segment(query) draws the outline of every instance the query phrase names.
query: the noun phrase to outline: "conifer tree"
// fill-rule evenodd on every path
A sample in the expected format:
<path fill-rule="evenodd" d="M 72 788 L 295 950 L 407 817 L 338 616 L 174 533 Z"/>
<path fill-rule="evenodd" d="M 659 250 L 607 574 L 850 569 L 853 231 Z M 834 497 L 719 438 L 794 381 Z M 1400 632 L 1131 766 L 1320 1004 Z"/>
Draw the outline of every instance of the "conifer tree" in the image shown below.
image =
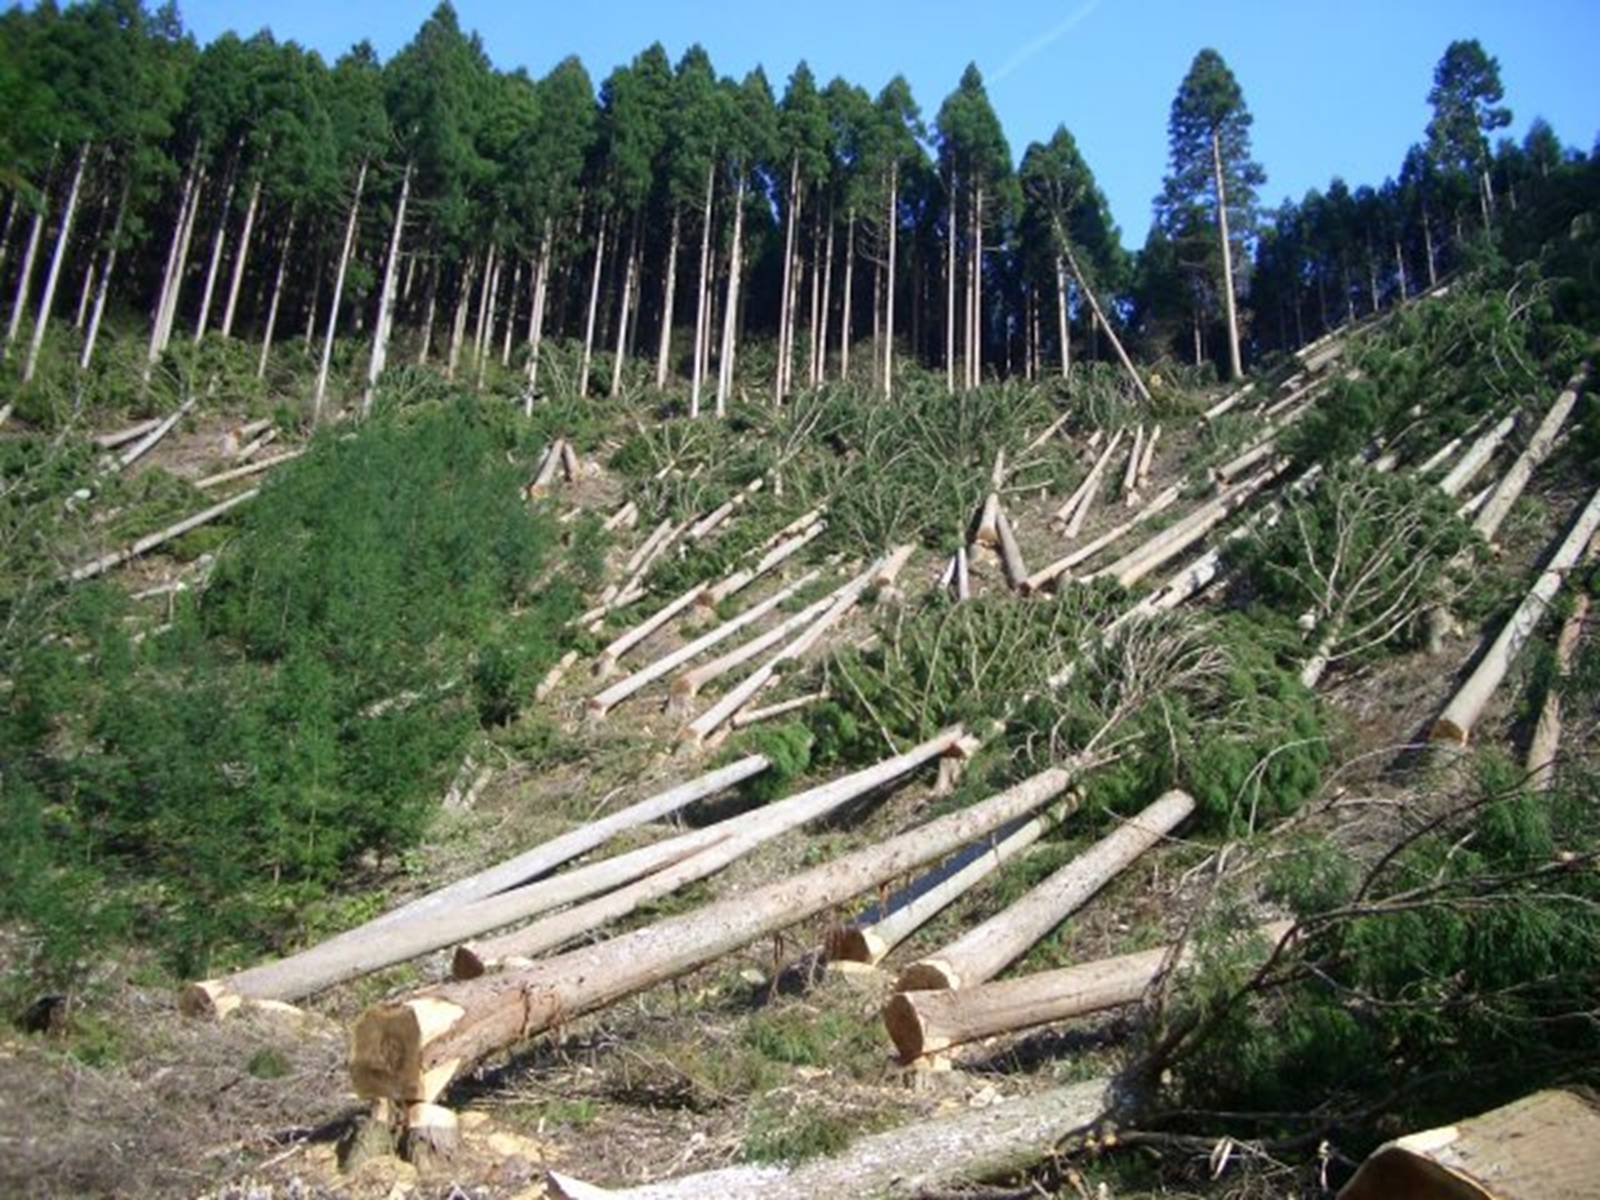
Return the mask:
<path fill-rule="evenodd" d="M 1447 170 L 1459 170 L 1476 180 L 1484 226 L 1489 225 L 1494 209 L 1489 134 L 1510 124 L 1512 112 L 1500 104 L 1504 96 L 1497 60 L 1486 53 L 1478 39 L 1452 41 L 1435 68 L 1433 86 L 1427 97 L 1434 114 L 1427 127 L 1428 149 L 1435 162 Z"/>

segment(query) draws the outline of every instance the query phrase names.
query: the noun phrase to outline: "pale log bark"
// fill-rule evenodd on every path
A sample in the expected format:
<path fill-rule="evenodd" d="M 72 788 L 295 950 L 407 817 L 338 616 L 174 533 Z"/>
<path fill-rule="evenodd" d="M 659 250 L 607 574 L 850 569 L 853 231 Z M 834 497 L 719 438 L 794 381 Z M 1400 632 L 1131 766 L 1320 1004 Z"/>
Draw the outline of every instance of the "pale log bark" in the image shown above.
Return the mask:
<path fill-rule="evenodd" d="M 636 214 L 630 239 L 630 248 L 624 271 L 624 283 L 617 325 L 617 336 L 609 392 L 611 399 L 620 395 L 625 362 L 628 354 L 629 334 L 634 319 L 635 297 L 638 281 L 642 251 L 639 219 Z"/>
<path fill-rule="evenodd" d="M 601 651 L 595 669 L 596 676 L 603 679 L 609 676 L 622 655 L 658 631 L 696 603 L 706 590 L 708 584 L 702 583 L 691 588 L 663 606 L 648 618 L 618 636 Z"/>
<path fill-rule="evenodd" d="M 1028 818 L 1004 830 L 994 831 L 988 840 L 968 848 L 888 899 L 887 904 L 871 908 L 848 927 L 833 929 L 826 938 L 825 953 L 828 960 L 876 965 L 904 940 L 956 900 L 1039 840 L 1078 806 L 1073 799 L 1048 811 Z"/>
<path fill-rule="evenodd" d="M 194 485 L 197 489 L 204 490 L 229 482 L 261 473 L 283 463 L 299 457 L 305 453 L 304 449 L 293 449 L 250 464 L 230 469 L 199 480 Z"/>
<path fill-rule="evenodd" d="M 375 1006 L 362 1016 L 352 1032 L 351 1075 L 357 1092 L 366 1097 L 433 1101 L 453 1079 L 491 1053 L 530 1038 L 555 1024 L 681 975 L 963 846 L 1049 802 L 1072 782 L 1078 767 L 1054 767 L 1000 794 L 911 831 L 788 878 L 539 963 L 531 968 L 435 989 L 404 1002 Z"/>
<path fill-rule="evenodd" d="M 546 1175 L 553 1195 L 562 1200 L 696 1200 L 713 1196 L 721 1200 L 813 1200 L 817 1197 L 848 1196 L 855 1200 L 920 1200 L 925 1197 L 959 1194 L 959 1186 L 1023 1170 L 1049 1155 L 1063 1140 L 1091 1129 L 1109 1111 L 1108 1079 L 1094 1079 L 1008 1100 L 989 1107 L 917 1122 L 864 1138 L 839 1155 L 794 1166 L 737 1166 L 617 1191 L 597 1187 L 552 1171 Z"/>
<path fill-rule="evenodd" d="M 91 145 L 86 141 L 80 149 L 45 283 L 32 333 L 22 379 L 23 384 L 30 382 L 36 370 L 39 353 L 47 327 L 61 270 L 69 243 L 72 225 L 77 210 L 83 176 Z"/>
<path fill-rule="evenodd" d="M 825 522 L 819 520 L 803 531 L 772 548 L 754 566 L 736 571 L 707 589 L 699 600 L 702 605 L 713 608 L 780 565 L 822 534 L 827 527 Z"/>
<path fill-rule="evenodd" d="M 1063 250 L 1069 266 L 1083 298 L 1087 301 L 1096 320 L 1112 345 L 1113 349 L 1124 369 L 1134 384 L 1136 390 L 1147 403 L 1154 403 L 1152 396 L 1118 336 L 1106 317 L 1093 291 L 1088 285 L 1069 244 L 1063 243 Z"/>
<path fill-rule="evenodd" d="M 1062 256 L 1058 254 L 1055 259 L 1055 267 L 1060 374 L 1063 379 L 1070 378 L 1071 359 L 1070 354 L 1070 340 L 1067 301 L 1066 272 Z"/>
<path fill-rule="evenodd" d="M 95 445 L 103 449 L 114 449 L 144 435 L 161 423 L 161 418 L 151 418 L 136 423 L 121 430 L 105 434 L 97 435 L 92 439 Z"/>
<path fill-rule="evenodd" d="M 1151 475 L 1156 445 L 1162 434 L 1162 426 L 1158 424 L 1153 429 L 1146 442 L 1142 459 L 1138 469 L 1136 482 L 1139 487 L 1147 486 Z"/>
<path fill-rule="evenodd" d="M 241 504 L 255 497 L 260 489 L 252 488 L 163 529 L 140 539 L 128 547 L 108 554 L 75 568 L 62 577 L 62 582 L 78 582 L 95 577 L 217 518 Z"/>
<path fill-rule="evenodd" d="M 656 367 L 655 386 L 658 391 L 665 389 L 671 354 L 678 257 L 681 232 L 681 216 L 678 206 L 674 204 L 671 218 L 668 253 L 663 284 L 662 315 Z"/>
<path fill-rule="evenodd" d="M 198 402 L 198 397 L 192 395 L 170 414 L 162 420 L 129 449 L 119 456 L 115 466 L 116 470 L 124 470 L 142 457 L 170 432 L 176 425 Z"/>
<path fill-rule="evenodd" d="M 373 933 L 413 923 L 432 914 L 466 907 L 492 897 L 527 890 L 530 881 L 598 847 L 623 832 L 667 817 L 695 802 L 733 787 L 768 768 L 770 762 L 762 755 L 751 755 L 556 837 L 514 857 L 410 901 L 370 921 L 296 955 L 187 988 L 180 1002 L 189 1015 L 222 1016 L 237 1006 L 239 999 L 296 1000 L 345 979 L 403 960 L 391 958 L 370 967 L 350 958 L 349 951 L 370 941 Z M 618 856 L 585 869 L 591 879 L 625 874 L 614 865 L 630 856 Z M 667 842 L 632 853 L 632 863 L 653 861 L 657 869 L 671 858 L 655 851 Z M 448 931 L 428 949 L 437 949 L 495 926 L 491 925 L 456 935 Z M 570 886 L 574 872 L 555 877 L 566 891 L 587 894 Z M 551 899 L 547 888 L 544 905 L 531 907 L 532 912 L 542 911 L 563 901 Z"/>
<path fill-rule="evenodd" d="M 671 706 L 681 712 L 706 684 L 726 674 L 775 646 L 822 615 L 851 584 L 847 584 L 787 618 L 772 629 L 716 659 L 676 677 L 671 686 Z"/>
<path fill-rule="evenodd" d="M 929 761 L 962 750 L 964 733 L 956 726 L 908 752 L 720 824 L 728 834 L 697 853 L 607 895 L 480 944 L 457 948 L 451 966 L 456 979 L 476 978 L 499 965 L 519 966 L 534 957 L 723 869 L 759 846 L 812 821 L 823 819 L 847 803 L 906 776 Z"/>
<path fill-rule="evenodd" d="M 1236 306 L 1231 240 L 1229 234 L 1226 192 L 1219 133 L 1214 129 L 1211 139 L 1220 246 L 1223 270 L 1223 289 L 1229 340 L 1230 379 L 1239 379 L 1243 376 L 1240 348 L 1240 339 Z"/>
<path fill-rule="evenodd" d="M 1600 528 L 1600 490 L 1596 490 L 1546 564 L 1537 581 L 1495 639 L 1471 675 L 1463 683 L 1432 727 L 1430 740 L 1465 746 L 1477 721 L 1527 640 L 1531 637 L 1565 579 Z"/>
<path fill-rule="evenodd" d="M 238 299 L 243 279 L 262 188 L 262 180 L 258 177 L 253 185 L 245 216 L 238 249 L 235 256 L 223 320 L 220 331 L 222 337 L 230 338 L 237 309 Z"/>
<path fill-rule="evenodd" d="M 1057 515 L 1059 519 L 1065 522 L 1064 534 L 1069 540 L 1078 536 L 1097 498 L 1102 485 L 1102 478 L 1114 453 L 1121 443 L 1125 431 L 1119 428 L 1079 489 Z"/>
<path fill-rule="evenodd" d="M 1193 961 L 1187 947 L 1181 955 L 1171 945 L 967 988 L 899 992 L 892 996 L 883 1010 L 884 1024 L 904 1063 L 911 1063 L 924 1056 L 1003 1033 L 1017 1032 L 1139 1001 L 1160 974 Z M 1267 924 L 1250 935 L 1270 947 L 1278 945 L 1293 927 L 1290 921 Z"/>
<path fill-rule="evenodd" d="M 132 182 L 125 180 L 96 288 L 96 292 L 79 361 L 79 371 L 87 370 L 93 359 L 106 304 L 120 251 L 120 237 L 124 222 Z"/>
<path fill-rule="evenodd" d="M 1456 497 L 1483 468 L 1515 426 L 1517 414 L 1513 413 L 1500 421 L 1490 430 L 1478 438 L 1452 469 L 1438 485 L 1447 496 Z"/>
<path fill-rule="evenodd" d="M 365 418 L 370 415 L 379 381 L 385 368 L 388 346 L 392 328 L 398 270 L 406 212 L 411 189 L 414 164 L 408 160 L 404 173 L 390 238 L 384 274 L 379 295 L 379 305 L 365 387 L 361 404 L 361 416 Z"/>
<path fill-rule="evenodd" d="M 1142 423 L 1136 427 L 1134 439 L 1125 468 L 1122 487 L 1125 503 L 1129 508 L 1137 503 L 1136 492 L 1144 448 L 1145 436 Z"/>
<path fill-rule="evenodd" d="M 203 339 L 215 293 L 215 287 L 226 242 L 228 216 L 236 184 L 236 176 L 234 166 L 230 164 L 213 239 L 213 243 L 193 339 L 197 344 Z"/>
<path fill-rule="evenodd" d="M 1177 500 L 1181 489 L 1174 485 L 1155 497 L 1128 519 L 1067 555 L 1033 573 L 1022 582 L 1019 590 L 1026 594 L 1038 591 L 1058 579 L 1073 567 L 1085 561 L 1141 524 L 1162 512 Z"/>
<path fill-rule="evenodd" d="M 947 196 L 946 245 L 946 275 L 945 352 L 947 383 L 947 391 L 953 393 L 955 389 L 956 258 L 956 212 L 957 178 L 952 166 Z"/>
<path fill-rule="evenodd" d="M 887 216 L 888 228 L 888 255 L 886 271 L 886 300 L 883 372 L 884 395 L 887 399 L 893 395 L 893 372 L 896 288 L 895 284 L 898 222 L 898 162 L 891 167 Z"/>
<path fill-rule="evenodd" d="M 1002 560 L 1009 580 L 1013 588 L 1021 588 L 1028 575 L 1010 520 L 1003 509 L 998 513 L 997 527 Z"/>
<path fill-rule="evenodd" d="M 961 938 L 908 967 L 898 978 L 895 991 L 964 988 L 988 981 L 1021 956 L 1145 852 L 1156 845 L 1194 811 L 1194 800 L 1186 793 L 1174 790 L 1165 794 L 1006 909 L 964 934 Z"/>
<path fill-rule="evenodd" d="M 324 342 L 313 398 L 312 420 L 314 425 L 322 422 L 327 381 L 342 298 L 343 288 L 356 234 L 361 199 L 368 170 L 368 162 L 364 158 L 359 169 L 347 221 L 328 318 Z"/>
<path fill-rule="evenodd" d="M 1495 488 L 1473 521 L 1473 528 L 1487 541 L 1492 542 L 1501 524 L 1525 488 L 1534 471 L 1549 455 L 1559 434 L 1586 385 L 1590 365 L 1585 363 L 1554 402 L 1527 445 Z"/>
<path fill-rule="evenodd" d="M 1206 410 L 1203 415 L 1202 419 L 1207 422 L 1215 420 L 1233 409 L 1255 392 L 1255 383 L 1249 383 L 1232 392 Z"/>
<path fill-rule="evenodd" d="M 291 211 L 285 232 L 267 315 L 257 369 L 257 379 L 264 378 L 269 359 L 282 297 L 287 267 L 292 251 L 297 215 Z"/>
<path fill-rule="evenodd" d="M 1546 791 L 1553 787 L 1555 780 L 1555 763 L 1562 730 L 1561 689 L 1570 672 L 1577 646 L 1584 633 L 1590 607 L 1590 596 L 1581 592 L 1575 599 L 1573 607 L 1558 636 L 1555 649 L 1555 672 L 1547 690 L 1525 760 L 1530 786 L 1539 791 Z M 1588 558 L 1592 561 L 1596 547 L 1592 542 Z"/>
<path fill-rule="evenodd" d="M 599 220 L 595 244 L 585 331 L 584 347 L 579 376 L 579 397 L 588 397 L 589 377 L 593 359 L 593 350 L 599 301 L 599 294 L 607 231 L 607 214 L 602 213 Z"/>
<path fill-rule="evenodd" d="M 18 335 L 23 315 L 27 307 L 39 245 L 42 238 L 45 218 L 46 205 L 43 201 L 40 208 L 33 214 L 29 235 L 20 268 L 4 346 L 4 355 L 9 355 L 10 350 Z"/>
<path fill-rule="evenodd" d="M 792 322 L 792 276 L 794 269 L 795 239 L 799 205 L 799 162 L 796 156 L 792 161 L 787 196 L 783 266 L 781 285 L 778 338 L 778 361 L 775 372 L 774 403 L 781 404 L 787 391 L 789 373 L 785 366 L 790 350 L 790 330 Z"/>
<path fill-rule="evenodd" d="M 725 416 L 727 403 L 732 389 L 736 352 L 736 337 L 740 300 L 744 207 L 746 184 L 745 173 L 741 171 L 736 191 L 734 221 L 727 287 L 727 298 L 724 306 L 722 348 L 719 357 L 718 385 L 716 400 L 716 416 Z"/>

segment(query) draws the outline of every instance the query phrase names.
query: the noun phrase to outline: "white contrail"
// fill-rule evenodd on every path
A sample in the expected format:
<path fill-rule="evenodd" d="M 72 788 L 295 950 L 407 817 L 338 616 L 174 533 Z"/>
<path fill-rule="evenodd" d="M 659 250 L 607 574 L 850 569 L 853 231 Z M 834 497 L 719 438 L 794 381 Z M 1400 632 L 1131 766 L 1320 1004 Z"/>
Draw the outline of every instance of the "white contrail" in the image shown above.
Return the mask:
<path fill-rule="evenodd" d="M 1020 48 L 990 77 L 990 82 L 997 82 L 1003 79 L 1068 33 L 1090 15 L 1099 5 L 1102 0 L 1088 0 L 1059 23 Z"/>

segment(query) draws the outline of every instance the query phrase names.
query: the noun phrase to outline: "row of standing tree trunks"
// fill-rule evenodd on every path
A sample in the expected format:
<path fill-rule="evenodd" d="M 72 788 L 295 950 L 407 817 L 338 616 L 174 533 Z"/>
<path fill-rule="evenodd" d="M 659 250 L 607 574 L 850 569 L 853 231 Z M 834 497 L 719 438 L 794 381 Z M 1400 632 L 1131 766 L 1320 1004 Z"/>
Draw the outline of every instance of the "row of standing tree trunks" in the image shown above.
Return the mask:
<path fill-rule="evenodd" d="M 924 764 L 946 756 L 968 757 L 978 745 L 956 727 L 901 755 L 805 791 L 797 795 L 721 824 L 727 832 L 699 851 L 615 891 L 486 942 L 458 947 L 451 965 L 457 979 L 471 979 L 502 966 L 528 966 L 531 959 L 715 873 L 765 843 L 810 822 L 825 818 L 846 804 L 904 778 Z"/>
<path fill-rule="evenodd" d="M 1011 1034 L 1139 1002 L 1158 979 L 1193 962 L 1192 947 L 1182 943 L 959 989 L 900 991 L 891 996 L 881 1012 L 885 1027 L 903 1062 L 909 1064 L 956 1047 L 1003 1034 Z M 1294 928 L 1291 921 L 1272 922 L 1252 932 L 1252 937 L 1270 947 L 1278 947 Z"/>
<path fill-rule="evenodd" d="M 216 1017 L 227 1015 L 246 1001 L 301 999 L 345 980 L 407 959 L 414 942 L 385 943 L 384 932 L 415 923 L 436 913 L 463 908 L 498 895 L 517 895 L 530 904 L 540 901 L 536 879 L 606 843 L 620 833 L 661 820 L 702 799 L 734 787 L 768 769 L 769 759 L 753 754 L 637 802 L 605 818 L 588 823 L 501 862 L 402 904 L 374 919 L 292 956 L 185 987 L 180 1005 L 190 1015 Z M 555 897 L 574 891 L 573 872 L 552 878 L 544 893 L 547 907 L 562 902 Z M 595 887 L 605 887 L 605 874 L 618 875 L 617 866 L 627 855 L 594 864 Z M 667 860 L 648 846 L 631 860 L 643 869 L 658 868 Z M 448 939 L 417 954 L 453 943 Z M 481 928 L 462 935 L 475 936 Z"/>
<path fill-rule="evenodd" d="M 666 1181 L 616 1190 L 598 1187 L 553 1171 L 546 1175 L 551 1194 L 563 1200 L 811 1200 L 817 1197 L 848 1196 L 865 1200 L 908 1200 L 964 1194 L 961 1187 L 1027 1169 L 1064 1141 L 1091 1131 L 1111 1113 L 1110 1079 L 1096 1078 L 1010 1099 L 985 1108 L 919 1120 L 860 1139 L 838 1155 L 793 1165 L 728 1167 Z"/>
<path fill-rule="evenodd" d="M 1055 766 L 993 797 L 904 833 L 788 878 L 518 970 L 433 989 L 403 1001 L 378 1005 L 361 1016 L 352 1032 L 350 1069 L 357 1094 L 374 1099 L 431 1102 L 455 1079 L 488 1056 L 518 1044 L 562 1022 L 702 967 L 767 935 L 804 920 L 965 845 L 1043 806 L 1064 791 L 1087 763 Z"/>
<path fill-rule="evenodd" d="M 943 947 L 907 966 L 897 977 L 896 991 L 967 988 L 993 978 L 1084 905 L 1121 872 L 1174 831 L 1194 810 L 1193 798 L 1176 789 L 1162 796 L 1011 905 Z"/>
<path fill-rule="evenodd" d="M 1565 580 L 1600 531 L 1600 489 L 1596 490 L 1554 549 L 1531 589 L 1433 724 L 1429 737 L 1434 742 L 1464 747 L 1468 743 L 1471 732 L 1525 644 L 1531 638 Z"/>

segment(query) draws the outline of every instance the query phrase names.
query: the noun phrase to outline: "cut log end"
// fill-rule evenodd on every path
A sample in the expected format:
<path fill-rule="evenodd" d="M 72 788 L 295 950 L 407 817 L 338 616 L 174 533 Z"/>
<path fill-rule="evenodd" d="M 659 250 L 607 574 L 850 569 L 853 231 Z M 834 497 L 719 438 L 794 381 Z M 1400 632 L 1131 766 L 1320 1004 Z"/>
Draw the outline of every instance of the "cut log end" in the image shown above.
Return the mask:
<path fill-rule="evenodd" d="M 946 1039 L 930 1038 L 914 1003 L 901 991 L 890 997 L 883 1010 L 884 1025 L 904 1065 L 909 1065 L 918 1062 L 926 1055 L 936 1053 L 950 1045 Z"/>
<path fill-rule="evenodd" d="M 189 1017 L 208 1020 L 221 1020 L 238 1010 L 244 1002 L 244 998 L 233 992 L 220 980 L 192 982 L 182 989 L 179 999 L 179 1007 L 182 1014 Z"/>
<path fill-rule="evenodd" d="M 372 1007 L 359 1018 L 352 1031 L 350 1071 L 357 1094 L 367 1098 L 430 1103 L 441 1093 L 455 1073 L 457 1063 L 452 1059 L 425 1070 L 423 1056 L 429 1042 L 445 1033 L 464 1014 L 461 1008 L 445 1001 L 424 997 L 405 1002 Z"/>
<path fill-rule="evenodd" d="M 480 977 L 488 971 L 490 964 L 482 955 L 477 947 L 471 944 L 464 944 L 454 949 L 451 960 L 451 975 L 456 980 L 468 980 Z"/>
<path fill-rule="evenodd" d="M 447 1167 L 456 1155 L 460 1145 L 460 1131 L 456 1114 L 449 1109 L 430 1103 L 417 1103 L 408 1106 L 402 1148 L 403 1156 L 423 1173 Z"/>
<path fill-rule="evenodd" d="M 1469 732 L 1448 719 L 1442 718 L 1435 723 L 1428 734 L 1430 743 L 1446 745 L 1465 749 L 1469 742 Z"/>
<path fill-rule="evenodd" d="M 870 929 L 839 928 L 829 932 L 824 950 L 829 963 L 851 963 L 869 966 L 877 964 L 887 954 L 889 947 Z"/>
<path fill-rule="evenodd" d="M 929 959 L 913 963 L 902 971 L 895 985 L 895 992 L 927 990 L 951 990 L 960 986 L 959 976 L 950 964 L 938 959 Z"/>

